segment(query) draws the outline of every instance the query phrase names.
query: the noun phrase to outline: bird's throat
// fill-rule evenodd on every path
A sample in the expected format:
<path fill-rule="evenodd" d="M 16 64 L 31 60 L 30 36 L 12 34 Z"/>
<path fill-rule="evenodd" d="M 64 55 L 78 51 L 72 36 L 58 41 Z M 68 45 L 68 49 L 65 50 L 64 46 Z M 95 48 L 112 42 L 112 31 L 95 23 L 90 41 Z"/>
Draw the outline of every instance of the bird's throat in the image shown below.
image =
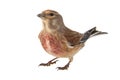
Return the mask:
<path fill-rule="evenodd" d="M 43 30 L 45 30 L 47 32 L 51 32 L 50 25 L 48 22 L 43 22 Z"/>
<path fill-rule="evenodd" d="M 48 32 L 54 32 L 58 30 L 60 28 L 58 24 L 57 24 L 53 21 L 43 21 L 43 29 Z"/>

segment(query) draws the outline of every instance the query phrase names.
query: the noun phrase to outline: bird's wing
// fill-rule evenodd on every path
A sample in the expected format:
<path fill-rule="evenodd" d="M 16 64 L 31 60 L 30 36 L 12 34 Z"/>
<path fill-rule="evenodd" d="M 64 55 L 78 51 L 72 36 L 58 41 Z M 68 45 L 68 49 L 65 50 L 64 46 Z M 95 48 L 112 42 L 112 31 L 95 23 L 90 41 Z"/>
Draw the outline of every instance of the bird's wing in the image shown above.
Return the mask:
<path fill-rule="evenodd" d="M 84 34 L 78 33 L 80 32 L 73 31 L 67 28 L 66 27 L 64 34 L 64 36 L 66 39 L 70 44 L 72 46 L 79 44 L 81 39 L 83 35 Z"/>

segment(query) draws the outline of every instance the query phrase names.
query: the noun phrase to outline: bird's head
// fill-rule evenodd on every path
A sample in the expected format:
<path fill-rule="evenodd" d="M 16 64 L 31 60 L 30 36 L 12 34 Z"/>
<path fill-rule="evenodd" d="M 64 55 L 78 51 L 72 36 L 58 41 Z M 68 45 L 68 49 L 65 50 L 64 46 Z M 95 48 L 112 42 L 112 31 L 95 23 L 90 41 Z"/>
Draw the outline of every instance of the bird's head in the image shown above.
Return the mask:
<path fill-rule="evenodd" d="M 53 10 L 46 10 L 36 16 L 40 17 L 42 19 L 44 26 L 46 26 L 50 29 L 57 29 L 57 30 L 61 28 L 63 26 L 64 26 L 63 20 L 61 15 L 57 12 Z"/>
<path fill-rule="evenodd" d="M 59 13 L 53 10 L 46 10 L 36 16 L 40 17 L 42 20 L 52 20 L 60 18 L 61 16 Z"/>

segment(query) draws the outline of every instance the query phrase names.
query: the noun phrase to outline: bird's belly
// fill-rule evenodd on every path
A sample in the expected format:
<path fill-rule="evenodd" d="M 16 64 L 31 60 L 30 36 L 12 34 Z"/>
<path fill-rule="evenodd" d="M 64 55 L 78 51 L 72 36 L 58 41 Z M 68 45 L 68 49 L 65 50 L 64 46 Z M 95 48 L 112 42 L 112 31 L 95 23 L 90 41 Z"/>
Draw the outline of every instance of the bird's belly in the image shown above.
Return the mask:
<path fill-rule="evenodd" d="M 68 46 L 66 42 L 65 43 L 64 39 L 59 40 L 57 37 L 46 33 L 47 34 L 43 33 L 45 34 L 41 34 L 39 37 L 43 47 L 45 50 L 47 52 L 52 55 L 56 57 L 69 57 L 75 55 L 84 45 L 83 44 L 79 45 L 77 45 L 73 47 Z"/>
<path fill-rule="evenodd" d="M 49 53 L 53 54 L 57 54 L 62 52 L 61 46 L 60 45 L 58 41 L 58 43 L 50 40 L 46 40 L 43 47 L 44 47 L 45 50 Z"/>
<path fill-rule="evenodd" d="M 41 35 L 40 39 L 43 47 L 48 53 L 55 56 L 59 56 L 59 55 L 64 53 L 64 49 L 63 51 L 61 44 L 62 45 L 59 39 L 58 41 L 57 38 L 51 35 L 48 34 L 44 35 L 46 34 L 42 35 Z"/>

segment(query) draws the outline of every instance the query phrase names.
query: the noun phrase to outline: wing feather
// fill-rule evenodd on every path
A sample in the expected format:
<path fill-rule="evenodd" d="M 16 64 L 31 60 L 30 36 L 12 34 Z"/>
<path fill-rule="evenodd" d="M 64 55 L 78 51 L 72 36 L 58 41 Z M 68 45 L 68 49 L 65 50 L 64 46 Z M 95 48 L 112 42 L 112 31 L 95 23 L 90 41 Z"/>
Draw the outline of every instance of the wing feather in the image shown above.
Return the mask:
<path fill-rule="evenodd" d="M 84 34 L 78 33 L 80 32 L 73 31 L 67 28 L 65 29 L 63 30 L 65 30 L 63 34 L 66 39 L 70 44 L 72 46 L 79 44 L 80 41 L 83 35 Z"/>

